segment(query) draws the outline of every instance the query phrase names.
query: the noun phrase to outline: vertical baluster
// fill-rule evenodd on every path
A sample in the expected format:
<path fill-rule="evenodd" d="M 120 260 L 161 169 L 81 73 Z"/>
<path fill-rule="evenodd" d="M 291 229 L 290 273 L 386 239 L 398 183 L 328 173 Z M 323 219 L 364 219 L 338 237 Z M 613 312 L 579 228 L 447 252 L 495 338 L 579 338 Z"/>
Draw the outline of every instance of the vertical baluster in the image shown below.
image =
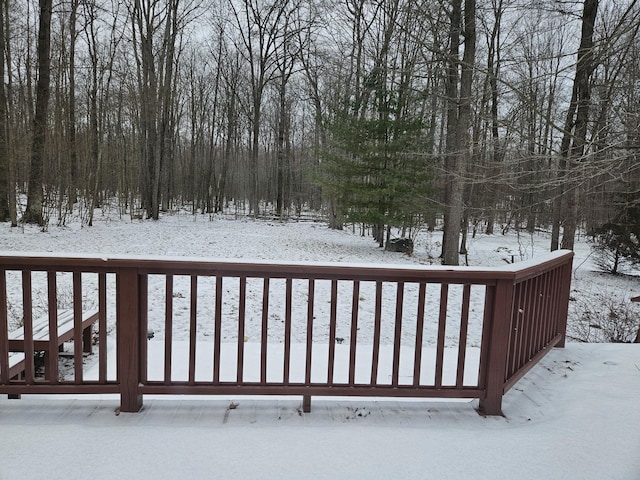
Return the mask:
<path fill-rule="evenodd" d="M 45 367 L 46 379 L 52 383 L 58 383 L 58 327 L 57 316 L 58 312 L 57 303 L 56 271 L 48 271 L 47 276 L 48 304 L 49 338 L 48 349 L 45 353 Z"/>
<path fill-rule="evenodd" d="M 426 287 L 426 283 L 420 283 L 419 288 L 417 312 L 416 331 L 415 341 L 414 358 L 413 386 L 419 386 L 420 382 L 423 342 L 424 320 L 425 309 Z"/>
<path fill-rule="evenodd" d="M 139 275 L 138 279 L 139 287 L 139 332 L 138 336 L 139 344 L 140 368 L 140 382 L 144 384 L 148 379 L 148 340 L 147 336 L 148 332 L 148 275 Z"/>
<path fill-rule="evenodd" d="M 222 302 L 223 288 L 223 277 L 219 276 L 216 276 L 215 311 L 214 352 L 213 366 L 214 370 L 213 375 L 213 382 L 217 384 L 220 380 L 221 347 Z"/>
<path fill-rule="evenodd" d="M 34 355 L 33 332 L 32 303 L 31 271 L 25 269 L 22 273 L 23 307 L 23 318 L 24 340 L 25 366 L 25 382 L 31 385 L 34 381 Z"/>
<path fill-rule="evenodd" d="M 441 287 L 440 302 L 439 315 L 437 339 L 436 359 L 435 370 L 435 380 L 434 384 L 437 388 L 442 386 L 443 367 L 444 359 L 445 334 L 446 332 L 446 321 L 448 301 L 448 284 L 442 284 Z"/>
<path fill-rule="evenodd" d="M 543 280 L 542 305 L 542 311 L 541 315 L 542 317 L 539 342 L 540 346 L 546 346 L 549 340 L 550 340 L 547 335 L 547 331 L 549 316 L 549 308 L 551 296 L 551 285 L 554 273 L 554 269 L 546 273 Z"/>
<path fill-rule="evenodd" d="M 376 301 L 375 308 L 374 331 L 372 359 L 372 366 L 370 383 L 375 386 L 378 382 L 378 371 L 380 343 L 381 329 L 382 296 L 382 282 L 378 281 L 376 283 Z"/>
<path fill-rule="evenodd" d="M 493 317 L 494 313 L 496 292 L 497 288 L 495 285 L 487 285 L 485 289 L 484 309 L 483 316 L 483 322 L 481 340 L 481 348 L 478 375 L 478 387 L 482 388 L 486 385 L 487 379 L 487 367 L 489 360 L 490 353 L 489 349 L 492 332 Z"/>
<path fill-rule="evenodd" d="M 6 271 L 2 268 L 0 271 L 0 384 L 7 384 L 9 381 L 9 370 L 8 372 L 9 358 L 8 331 L 7 295 L 6 286 Z"/>
<path fill-rule="evenodd" d="M 332 385 L 334 381 L 335 351 L 336 337 L 337 315 L 337 298 L 338 284 L 337 280 L 332 280 L 331 287 L 330 319 L 329 330 L 328 361 L 327 381 L 329 385 Z"/>
<path fill-rule="evenodd" d="M 197 275 L 191 275 L 190 300 L 190 325 L 189 372 L 188 380 L 191 385 L 195 383 L 196 354 L 197 326 L 197 295 L 198 279 Z"/>
<path fill-rule="evenodd" d="M 311 385 L 311 380 L 312 357 L 313 337 L 314 304 L 315 292 L 315 280 L 310 278 L 308 286 L 307 322 L 306 354 L 305 377 L 305 385 Z"/>
<path fill-rule="evenodd" d="M 537 332 L 537 336 L 536 340 L 537 350 L 539 350 L 546 345 L 547 341 L 546 336 L 546 330 L 548 315 L 548 308 L 549 294 L 548 287 L 552 277 L 553 271 L 549 271 L 542 275 L 541 281 L 540 300 L 539 326 Z"/>
<path fill-rule="evenodd" d="M 464 285 L 463 290 L 462 306 L 459 337 L 458 352 L 458 358 L 456 380 L 456 387 L 462 388 L 464 381 L 464 373 L 466 356 L 467 334 L 468 328 L 469 310 L 471 285 Z"/>
<path fill-rule="evenodd" d="M 534 343 L 538 318 L 538 301 L 539 283 L 540 277 L 538 276 L 529 280 L 531 285 L 530 300 L 529 298 L 531 316 L 530 315 L 528 332 L 525 355 L 523 362 L 521 366 L 526 364 L 533 356 L 535 346 Z"/>
<path fill-rule="evenodd" d="M 73 340 L 74 356 L 74 382 L 77 384 L 81 384 L 83 379 L 83 352 L 84 348 L 83 343 L 82 318 L 83 314 L 82 295 L 82 272 L 73 272 L 73 312 L 74 336 Z"/>
<path fill-rule="evenodd" d="M 537 307 L 540 278 L 541 277 L 537 276 L 529 280 L 531 285 L 530 302 L 530 308 L 531 314 L 528 337 L 526 346 L 527 346 L 524 364 L 526 364 L 531 357 L 534 346 L 533 345 L 533 340 L 535 337 L 535 330 L 538 314 Z"/>
<path fill-rule="evenodd" d="M 284 350 L 283 381 L 287 385 L 290 380 L 291 347 L 292 312 L 292 278 L 286 278 L 285 309 Z"/>
<path fill-rule="evenodd" d="M 525 359 L 523 365 L 527 363 L 531 359 L 535 352 L 535 342 L 539 319 L 539 309 L 538 311 L 539 303 L 540 281 L 540 275 L 530 280 L 532 286 L 531 299 L 531 315 L 529 331 L 529 335 L 527 341 L 527 349 Z"/>
<path fill-rule="evenodd" d="M 539 276 L 529 280 L 531 288 L 529 302 L 531 315 L 530 315 L 528 332 L 525 355 L 521 366 L 526 364 L 532 356 L 534 347 L 533 342 L 535 335 L 535 328 L 537 320 L 537 302 L 539 283 Z"/>
<path fill-rule="evenodd" d="M 512 316 L 510 326 L 507 360 L 507 375 L 509 376 L 517 370 L 517 365 L 520 349 L 520 344 L 523 332 L 524 325 L 523 322 L 524 315 L 523 306 L 523 283 L 519 283 L 514 286 L 513 303 Z"/>
<path fill-rule="evenodd" d="M 560 276 L 561 268 L 557 268 L 552 271 L 549 289 L 549 306 L 547 314 L 546 337 L 548 341 L 555 337 L 556 334 L 555 329 L 555 321 L 556 309 L 559 301 L 560 289 Z"/>
<path fill-rule="evenodd" d="M 315 288 L 315 279 L 309 279 L 308 287 L 307 312 L 307 329 L 306 348 L 305 377 L 305 385 L 309 386 L 311 383 L 311 377 L 313 345 L 313 330 L 314 310 Z M 311 395 L 303 395 L 303 411 L 309 413 L 311 406 Z"/>
<path fill-rule="evenodd" d="M 532 356 L 536 354 L 542 347 L 542 333 L 544 321 L 544 308 L 545 300 L 544 296 L 545 288 L 547 282 L 548 272 L 547 272 L 538 276 L 538 283 L 536 291 L 536 321 L 532 343 L 533 347 Z"/>
<path fill-rule="evenodd" d="M 107 292 L 106 273 L 100 273 L 98 277 L 98 299 L 99 303 L 98 322 L 98 337 L 99 377 L 99 383 L 106 383 L 107 379 L 107 352 L 108 348 L 107 343 Z"/>
<path fill-rule="evenodd" d="M 404 286 L 403 282 L 397 282 L 396 303 L 395 326 L 393 353 L 392 376 L 392 386 L 398 386 L 399 380 L 399 370 L 400 358 L 401 344 L 402 322 L 403 308 Z"/>
<path fill-rule="evenodd" d="M 558 290 L 558 300 L 556 306 L 557 311 L 556 316 L 556 321 L 554 327 L 554 335 L 559 334 L 563 336 L 556 346 L 559 348 L 565 347 L 568 310 L 571 283 L 573 256 L 570 256 L 561 268 L 561 276 L 560 287 Z"/>
<path fill-rule="evenodd" d="M 174 276 L 167 273 L 165 281 L 165 323 L 164 346 L 164 383 L 167 385 L 171 384 L 172 378 L 172 350 L 173 310 Z"/>
<path fill-rule="evenodd" d="M 518 297 L 514 297 L 513 312 L 517 319 L 517 325 L 516 336 L 514 344 L 514 355 L 511 368 L 511 371 L 507 371 L 507 376 L 517 371 L 522 353 L 522 344 L 526 331 L 526 302 L 527 282 L 521 282 L 515 285 L 514 296 L 516 293 Z"/>
<path fill-rule="evenodd" d="M 260 377 L 261 384 L 266 384 L 267 380 L 267 362 L 268 326 L 269 302 L 269 278 L 265 277 L 263 284 L 263 293 L 262 316 L 261 348 L 261 372 Z"/>
<path fill-rule="evenodd" d="M 545 296 L 544 319 L 544 325 L 542 335 L 542 340 L 544 345 L 548 344 L 552 337 L 549 336 L 549 332 L 550 318 L 552 314 L 551 307 L 552 309 L 553 283 L 556 272 L 556 268 L 555 270 L 550 271 L 546 279 L 545 286 Z"/>
<path fill-rule="evenodd" d="M 545 297 L 543 316 L 543 326 L 541 334 L 542 338 L 541 343 L 546 346 L 551 339 L 549 332 L 549 326 L 551 321 L 552 311 L 553 286 L 557 268 L 547 273 L 548 274 L 545 279 L 545 284 L 544 299 Z"/>
<path fill-rule="evenodd" d="M 524 282 L 525 288 L 525 292 L 523 310 L 523 319 L 524 323 L 521 341 L 521 349 L 515 372 L 522 366 L 525 364 L 528 358 L 528 346 L 531 333 L 531 328 L 533 320 L 533 305 L 532 298 L 534 294 L 534 287 L 531 279 Z"/>
<path fill-rule="evenodd" d="M 124 362 L 122 362 L 121 358 L 126 355 L 122 350 L 124 344 L 129 342 L 123 342 L 122 339 L 124 330 L 129 331 L 129 328 L 123 325 L 124 320 L 123 315 L 131 313 L 131 307 L 126 308 L 121 304 L 124 296 L 122 290 L 123 276 L 119 271 L 115 276 L 115 297 L 116 301 L 115 305 L 116 315 L 116 323 L 115 327 L 116 333 L 116 343 L 114 352 L 117 364 L 116 369 L 116 383 L 120 384 L 123 379 L 123 374 L 122 376 Z M 138 300 L 136 296 L 136 303 Z"/>
<path fill-rule="evenodd" d="M 557 272 L 554 294 L 553 303 L 554 306 L 552 315 L 550 328 L 552 332 L 551 337 L 555 336 L 557 329 L 559 318 L 558 311 L 559 313 L 559 307 L 562 302 L 562 268 L 559 268 Z"/>
<path fill-rule="evenodd" d="M 348 381 L 349 385 L 355 385 L 356 354 L 358 325 L 359 307 L 359 300 L 360 282 L 354 279 L 353 284 L 352 311 L 351 320 L 350 345 L 349 370 L 349 379 Z"/>
<path fill-rule="evenodd" d="M 245 326 L 246 296 L 246 277 L 240 277 L 239 282 L 239 297 L 238 320 L 238 331 L 237 360 L 237 384 L 243 384 L 244 362 L 244 348 Z"/>

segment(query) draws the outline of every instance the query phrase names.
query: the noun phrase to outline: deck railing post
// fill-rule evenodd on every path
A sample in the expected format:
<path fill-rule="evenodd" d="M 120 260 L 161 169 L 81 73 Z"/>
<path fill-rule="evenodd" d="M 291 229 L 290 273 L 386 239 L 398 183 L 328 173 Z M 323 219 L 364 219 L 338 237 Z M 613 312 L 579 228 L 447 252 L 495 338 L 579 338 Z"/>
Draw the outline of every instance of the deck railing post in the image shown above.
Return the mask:
<path fill-rule="evenodd" d="M 559 298 L 559 303 L 556 307 L 557 321 L 557 333 L 562 335 L 562 338 L 555 347 L 562 348 L 565 346 L 566 331 L 567 325 L 568 307 L 569 303 L 571 282 L 573 257 L 572 257 L 562 266 L 561 281 L 561 290 Z"/>
<path fill-rule="evenodd" d="M 504 391 L 511 323 L 514 283 L 509 279 L 502 279 L 497 281 L 489 334 L 488 338 L 489 344 L 482 348 L 488 348 L 487 362 L 484 366 L 485 390 L 485 398 L 480 399 L 480 412 L 486 415 L 502 415 L 502 399 Z"/>
<path fill-rule="evenodd" d="M 117 372 L 118 380 L 120 385 L 121 401 L 120 411 L 125 412 L 137 412 L 142 408 L 143 400 L 142 396 L 139 392 L 140 374 L 140 288 L 138 271 L 134 268 L 122 268 L 117 274 Z"/>

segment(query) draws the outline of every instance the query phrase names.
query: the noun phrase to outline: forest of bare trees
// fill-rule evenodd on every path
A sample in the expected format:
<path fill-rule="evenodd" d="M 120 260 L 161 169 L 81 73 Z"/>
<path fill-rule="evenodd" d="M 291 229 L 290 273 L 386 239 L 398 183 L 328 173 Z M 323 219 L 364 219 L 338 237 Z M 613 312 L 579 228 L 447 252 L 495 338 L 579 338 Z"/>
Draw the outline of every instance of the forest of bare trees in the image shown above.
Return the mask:
<path fill-rule="evenodd" d="M 160 219 L 162 212 L 185 207 L 198 214 L 230 211 L 287 218 L 310 210 L 324 213 L 334 229 L 353 223 L 372 233 L 382 246 L 392 229 L 444 228 L 442 262 L 457 265 L 468 232 L 500 233 L 498 229 L 550 230 L 553 248 L 572 248 L 577 231 L 593 232 L 628 206 L 640 203 L 640 37 L 640 4 L 635 0 L 63 0 L 0 0 L 0 212 L 1 221 L 38 223 L 45 229 L 52 217 L 62 225 L 74 210 L 91 226 L 94 212 L 107 201 L 132 218 Z"/>

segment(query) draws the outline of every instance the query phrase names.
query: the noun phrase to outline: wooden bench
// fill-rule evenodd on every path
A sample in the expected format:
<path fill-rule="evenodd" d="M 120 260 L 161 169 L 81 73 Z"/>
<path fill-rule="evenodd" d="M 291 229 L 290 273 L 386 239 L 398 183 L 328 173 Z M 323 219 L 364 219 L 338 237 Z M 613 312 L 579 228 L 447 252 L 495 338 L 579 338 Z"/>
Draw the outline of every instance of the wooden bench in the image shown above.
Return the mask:
<path fill-rule="evenodd" d="M 14 331 L 9 333 L 9 378 L 15 378 L 21 376 L 25 370 L 25 349 L 24 326 Z M 48 316 L 44 316 L 33 321 L 33 352 L 44 352 L 46 357 L 50 353 L 49 320 Z M 74 315 L 73 310 L 60 310 L 57 317 L 57 336 L 56 345 L 61 352 L 64 343 L 72 339 L 74 335 Z M 82 319 L 82 328 L 83 336 L 82 340 L 83 352 L 92 353 L 92 326 L 98 319 L 98 310 L 83 312 Z M 47 376 L 45 366 L 45 377 Z"/>

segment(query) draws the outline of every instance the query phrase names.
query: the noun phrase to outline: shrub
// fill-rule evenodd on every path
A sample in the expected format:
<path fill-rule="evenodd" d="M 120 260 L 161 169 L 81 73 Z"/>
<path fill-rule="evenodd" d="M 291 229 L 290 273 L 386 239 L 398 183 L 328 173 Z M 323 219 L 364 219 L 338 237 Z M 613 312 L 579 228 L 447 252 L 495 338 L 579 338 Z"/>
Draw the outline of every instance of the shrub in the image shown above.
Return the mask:
<path fill-rule="evenodd" d="M 573 308 L 573 314 L 570 319 L 567 334 L 569 338 L 580 342 L 601 343 L 630 343 L 634 341 L 640 327 L 640 319 L 639 308 L 627 298 L 622 299 L 603 294 L 596 294 L 576 302 Z"/>

